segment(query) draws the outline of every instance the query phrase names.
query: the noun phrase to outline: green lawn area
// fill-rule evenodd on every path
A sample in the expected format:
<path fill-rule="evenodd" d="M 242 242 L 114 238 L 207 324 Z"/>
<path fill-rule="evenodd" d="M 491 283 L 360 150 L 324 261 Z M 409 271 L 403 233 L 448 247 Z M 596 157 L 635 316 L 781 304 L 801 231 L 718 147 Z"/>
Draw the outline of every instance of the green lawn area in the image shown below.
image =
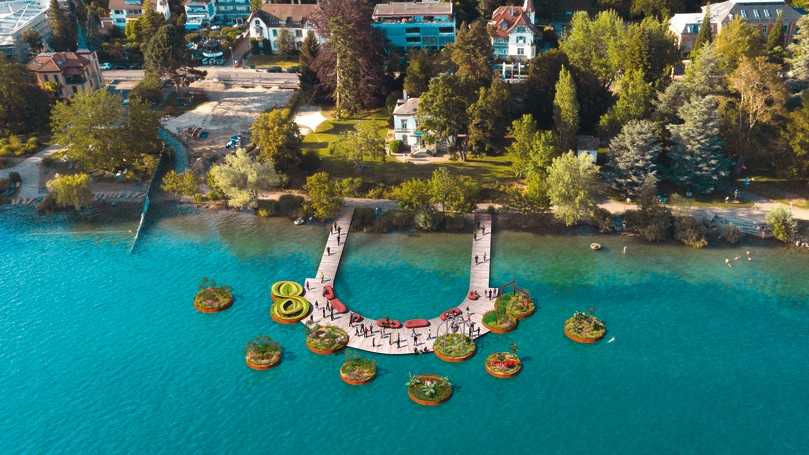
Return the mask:
<path fill-rule="evenodd" d="M 245 65 L 248 66 L 253 65 L 257 68 L 276 66 L 286 69 L 295 66 L 299 66 L 299 60 L 296 58 L 292 58 L 276 55 L 251 55 Z"/>
<path fill-rule="evenodd" d="M 303 150 L 316 150 L 322 160 L 324 170 L 336 177 L 361 177 L 368 182 L 394 185 L 411 178 L 428 178 L 437 167 L 446 167 L 456 173 L 472 177 L 485 188 L 492 189 L 499 184 L 514 180 L 511 170 L 511 161 L 507 156 L 491 156 L 471 158 L 464 162 L 458 161 L 436 164 L 418 164 L 397 162 L 392 158 L 386 161 L 364 162 L 362 166 L 358 167 L 338 156 L 329 155 L 328 146 L 339 139 L 340 134 L 355 130 L 356 126 L 365 122 L 371 122 L 379 128 L 381 135 L 388 131 L 388 118 L 383 110 L 376 110 L 354 119 L 338 120 L 329 120 L 320 125 L 317 131 L 306 136 L 303 141 Z"/>

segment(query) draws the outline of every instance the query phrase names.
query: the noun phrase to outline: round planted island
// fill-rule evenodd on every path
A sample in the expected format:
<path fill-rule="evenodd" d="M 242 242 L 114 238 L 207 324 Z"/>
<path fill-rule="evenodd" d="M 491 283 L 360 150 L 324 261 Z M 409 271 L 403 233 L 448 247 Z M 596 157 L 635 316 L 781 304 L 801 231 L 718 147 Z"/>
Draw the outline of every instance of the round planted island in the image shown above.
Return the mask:
<path fill-rule="evenodd" d="M 280 363 L 282 355 L 282 347 L 268 336 L 259 336 L 247 344 L 245 359 L 248 367 L 255 370 L 267 370 L 276 366 Z"/>
<path fill-rule="evenodd" d="M 271 318 L 276 322 L 282 324 L 293 324 L 302 320 L 308 316 L 312 307 L 308 300 L 303 297 L 296 297 L 288 297 L 280 298 L 272 303 L 270 310 Z"/>
<path fill-rule="evenodd" d="M 455 363 L 464 361 L 470 358 L 475 354 L 476 346 L 473 340 L 469 337 L 460 333 L 451 333 L 436 337 L 433 348 L 435 354 L 438 358 L 447 362 L 451 362 Z"/>
<path fill-rule="evenodd" d="M 575 342 L 589 344 L 595 343 L 604 337 L 606 331 L 606 327 L 604 323 L 593 315 L 585 312 L 576 312 L 573 316 L 565 321 L 564 326 L 564 335 Z"/>
<path fill-rule="evenodd" d="M 197 292 L 194 301 L 194 305 L 197 310 L 202 313 L 215 313 L 223 311 L 232 306 L 233 302 L 233 297 L 231 288 L 226 286 L 219 287 L 213 286 L 203 287 Z"/>
<path fill-rule="evenodd" d="M 421 375 L 411 376 L 407 384 L 408 397 L 415 403 L 425 406 L 437 406 L 446 401 L 451 397 L 453 392 L 452 385 L 448 378 L 442 376 L 429 374 L 423 374 Z"/>
<path fill-rule="evenodd" d="M 349 338 L 348 334 L 342 329 L 336 326 L 324 325 L 315 325 L 309 329 L 306 340 L 307 348 L 314 353 L 322 355 L 328 355 L 333 354 L 341 350 L 348 344 Z"/>
<path fill-rule="evenodd" d="M 491 354 L 487 357 L 484 365 L 487 373 L 496 378 L 510 378 L 516 376 L 522 369 L 522 363 L 520 358 L 513 352 L 499 352 Z"/>
<path fill-rule="evenodd" d="M 484 313 L 482 320 L 483 325 L 492 333 L 501 334 L 513 331 L 517 326 L 517 320 L 507 312 L 496 309 Z"/>
<path fill-rule="evenodd" d="M 516 291 L 511 293 L 506 293 L 498 296 L 495 302 L 495 306 L 496 310 L 504 311 L 516 320 L 524 319 L 531 315 L 535 312 L 536 308 L 534 303 L 530 296 L 527 292 L 520 292 Z"/>
<path fill-rule="evenodd" d="M 270 291 L 271 297 L 274 302 L 285 298 L 294 297 L 301 297 L 304 293 L 304 289 L 299 283 L 292 281 L 278 281 L 273 284 Z"/>
<path fill-rule="evenodd" d="M 339 371 L 341 379 L 348 384 L 353 385 L 360 385 L 365 384 L 373 380 L 376 375 L 376 362 L 370 359 L 356 358 L 350 358 L 343 363 Z"/>

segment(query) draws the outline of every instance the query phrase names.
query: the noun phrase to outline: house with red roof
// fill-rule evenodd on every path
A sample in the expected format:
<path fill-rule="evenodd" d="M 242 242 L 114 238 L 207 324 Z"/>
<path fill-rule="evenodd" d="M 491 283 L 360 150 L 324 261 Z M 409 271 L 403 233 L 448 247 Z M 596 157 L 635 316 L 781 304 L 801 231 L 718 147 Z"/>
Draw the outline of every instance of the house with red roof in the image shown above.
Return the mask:
<path fill-rule="evenodd" d="M 85 49 L 80 49 L 75 52 L 53 52 L 41 53 L 32 59 L 27 65 L 27 69 L 35 75 L 39 85 L 47 89 L 53 89 L 56 97 L 62 99 L 69 99 L 80 91 L 88 90 L 93 91 L 102 87 L 102 81 L 101 74 L 96 53 Z"/>
<path fill-rule="evenodd" d="M 511 5 L 501 6 L 494 10 L 492 17 L 488 24 L 488 31 L 490 35 L 495 58 L 502 61 L 507 60 L 527 61 L 533 58 L 536 54 L 535 38 L 538 33 L 536 21 L 536 11 L 532 0 L 525 0 L 522 6 L 515 6 Z"/>

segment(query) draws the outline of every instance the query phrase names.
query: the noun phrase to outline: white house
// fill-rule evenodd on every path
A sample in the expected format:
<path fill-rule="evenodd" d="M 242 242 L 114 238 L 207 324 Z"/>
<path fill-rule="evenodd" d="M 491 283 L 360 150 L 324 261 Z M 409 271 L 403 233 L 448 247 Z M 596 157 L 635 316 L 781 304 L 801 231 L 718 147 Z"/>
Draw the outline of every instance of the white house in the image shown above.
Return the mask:
<path fill-rule="evenodd" d="M 404 145 L 413 149 L 419 149 L 423 146 L 422 133 L 418 130 L 417 117 L 419 98 L 408 98 L 406 92 L 402 99 L 397 101 L 397 105 L 393 112 L 394 139 L 401 142 Z"/>
<path fill-rule="evenodd" d="M 143 0 L 109 0 L 109 7 L 110 17 L 114 26 L 120 29 L 124 29 L 128 21 L 137 20 L 142 14 L 143 4 Z M 168 0 L 155 0 L 154 5 L 156 12 L 162 15 L 168 21 L 171 16 Z"/>
<path fill-rule="evenodd" d="M 311 19 L 319 9 L 317 5 L 309 4 L 263 4 L 261 9 L 252 13 L 248 19 L 249 38 L 262 41 L 267 40 L 270 44 L 273 51 L 279 50 L 278 39 L 284 30 L 288 31 L 293 38 L 298 49 L 309 32 L 315 33 L 315 27 Z"/>
<path fill-rule="evenodd" d="M 510 60 L 526 61 L 532 59 L 536 54 L 535 38 L 537 33 L 536 24 L 536 12 L 532 0 L 525 0 L 523 6 L 502 6 L 495 9 L 488 24 L 488 30 L 490 34 L 495 57 L 499 60 L 512 59 Z"/>

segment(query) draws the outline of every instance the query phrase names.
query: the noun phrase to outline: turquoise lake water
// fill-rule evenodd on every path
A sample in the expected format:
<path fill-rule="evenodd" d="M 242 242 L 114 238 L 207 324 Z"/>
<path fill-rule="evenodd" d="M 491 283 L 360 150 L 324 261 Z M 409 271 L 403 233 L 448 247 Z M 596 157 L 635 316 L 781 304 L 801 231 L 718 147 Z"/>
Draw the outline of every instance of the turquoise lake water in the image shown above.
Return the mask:
<path fill-rule="evenodd" d="M 464 364 L 446 364 L 431 356 L 377 357 L 381 375 L 367 387 L 347 387 L 336 375 L 343 356 L 319 357 L 305 350 L 303 326 L 278 326 L 269 319 L 268 285 L 279 279 L 301 280 L 314 274 L 327 229 L 233 213 L 167 214 L 146 232 L 134 255 L 128 254 L 136 214 L 118 222 L 76 222 L 59 218 L 40 218 L 30 210 L 0 209 L 0 453 L 347 453 L 464 454 L 517 453 L 602 454 L 809 453 L 809 256 L 766 243 L 696 251 L 677 246 L 649 246 L 620 237 L 539 235 L 498 231 L 494 241 L 493 285 L 515 279 L 538 299 L 539 311 L 510 335 L 485 335 L 478 344 L 478 355 Z M 460 234 L 353 234 L 335 288 L 349 306 L 369 315 L 405 318 L 433 315 L 458 303 L 466 290 L 471 236 Z M 421 408 L 408 401 L 404 386 L 409 373 L 443 373 L 456 384 L 455 396 L 441 408 Z M 607 323 L 613 341 L 585 347 L 562 337 L 562 322 L 575 311 L 592 309 Z M 200 280 L 206 276 L 233 287 L 237 300 L 230 310 L 213 316 L 195 313 L 191 302 Z M 265 334 L 276 338 L 286 348 L 282 366 L 267 372 L 254 372 L 244 367 L 244 346 L 251 338 Z M 516 341 L 526 364 L 522 374 L 510 382 L 487 376 L 481 365 L 485 354 L 507 348 Z M 754 261 L 740 260 L 732 270 L 724 265 L 724 257 L 742 256 L 749 249 Z M 594 254 L 587 246 L 593 241 L 603 242 L 605 250 Z"/>

